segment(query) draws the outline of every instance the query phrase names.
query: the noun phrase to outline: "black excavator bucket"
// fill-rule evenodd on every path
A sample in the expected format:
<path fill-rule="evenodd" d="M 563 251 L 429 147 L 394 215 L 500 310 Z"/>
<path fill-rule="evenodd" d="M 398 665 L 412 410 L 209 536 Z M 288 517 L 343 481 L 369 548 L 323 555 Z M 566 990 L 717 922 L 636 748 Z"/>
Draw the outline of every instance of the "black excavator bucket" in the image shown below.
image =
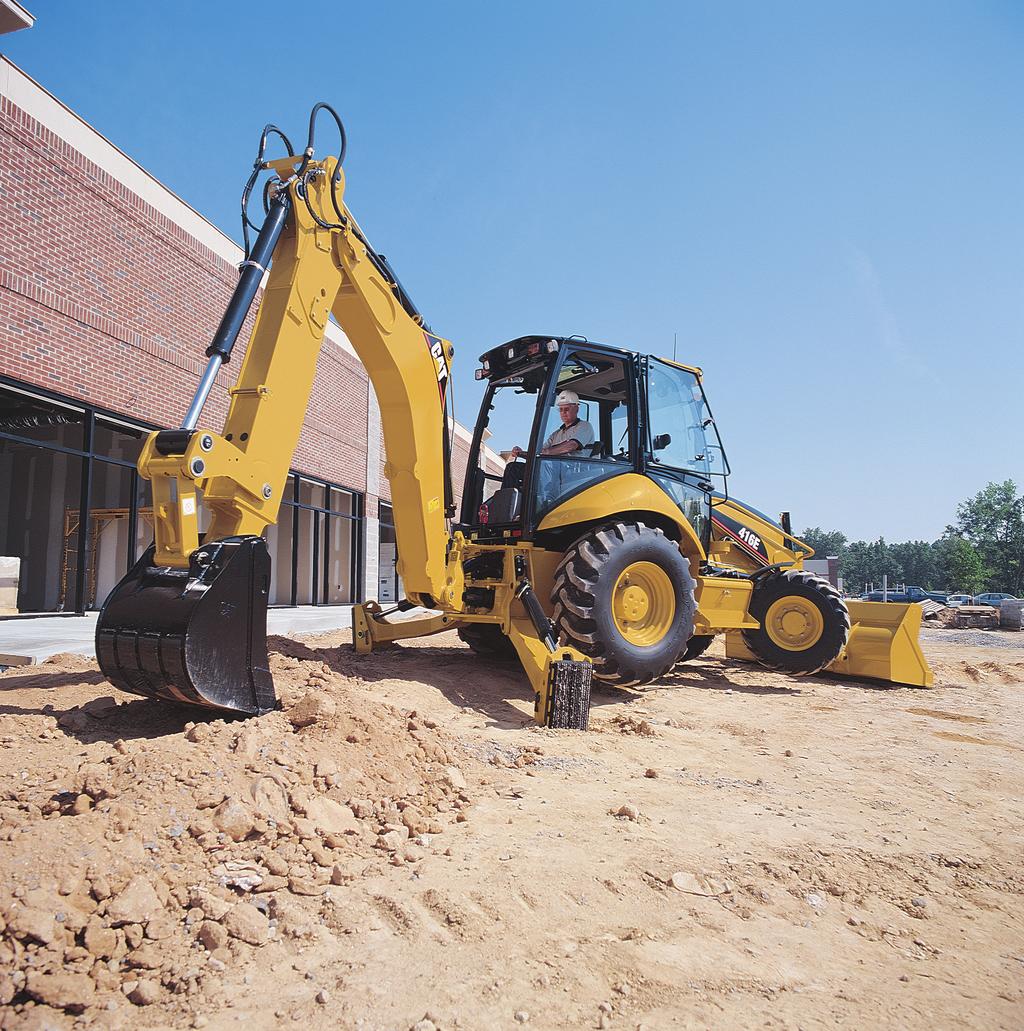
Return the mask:
<path fill-rule="evenodd" d="M 260 715 L 275 708 L 276 698 L 268 663 L 266 625 L 271 563 L 264 538 L 245 535 L 204 544 L 193 553 L 188 570 L 153 566 L 155 546 L 151 546 L 109 596 L 100 613 L 96 636 L 97 657 L 103 673 L 114 686 L 132 693 L 248 715 Z"/>

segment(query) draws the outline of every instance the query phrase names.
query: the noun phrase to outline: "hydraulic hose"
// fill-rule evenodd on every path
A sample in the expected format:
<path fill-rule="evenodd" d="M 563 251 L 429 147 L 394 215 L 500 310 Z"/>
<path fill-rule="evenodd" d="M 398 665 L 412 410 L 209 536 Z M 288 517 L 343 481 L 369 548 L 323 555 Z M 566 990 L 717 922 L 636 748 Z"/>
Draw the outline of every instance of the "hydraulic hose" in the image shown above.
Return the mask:
<path fill-rule="evenodd" d="M 286 149 L 286 154 L 293 154 L 293 148 L 291 142 L 284 132 L 275 125 L 267 123 L 262 130 L 257 155 L 253 164 L 253 169 L 243 190 L 241 201 L 241 210 L 244 251 L 244 260 L 250 260 L 249 229 L 259 232 L 259 228 L 249 219 L 248 210 L 251 193 L 260 173 L 265 170 L 264 160 L 268 136 L 275 135 L 280 138 Z M 266 214 L 268 207 L 264 202 L 264 209 Z"/>

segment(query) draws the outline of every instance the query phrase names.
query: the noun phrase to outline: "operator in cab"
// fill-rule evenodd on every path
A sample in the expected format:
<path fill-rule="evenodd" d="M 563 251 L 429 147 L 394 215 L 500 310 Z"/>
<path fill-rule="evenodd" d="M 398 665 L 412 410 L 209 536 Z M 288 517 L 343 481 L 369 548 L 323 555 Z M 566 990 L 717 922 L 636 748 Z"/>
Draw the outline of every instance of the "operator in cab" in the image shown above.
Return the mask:
<path fill-rule="evenodd" d="M 557 395 L 556 399 L 561 425 L 554 430 L 543 443 L 540 454 L 546 456 L 568 456 L 594 444 L 595 434 L 589 422 L 579 419 L 579 397 L 574 391 L 564 390 Z M 512 448 L 512 457 L 517 458 L 525 455 L 526 451 L 517 445 Z"/>

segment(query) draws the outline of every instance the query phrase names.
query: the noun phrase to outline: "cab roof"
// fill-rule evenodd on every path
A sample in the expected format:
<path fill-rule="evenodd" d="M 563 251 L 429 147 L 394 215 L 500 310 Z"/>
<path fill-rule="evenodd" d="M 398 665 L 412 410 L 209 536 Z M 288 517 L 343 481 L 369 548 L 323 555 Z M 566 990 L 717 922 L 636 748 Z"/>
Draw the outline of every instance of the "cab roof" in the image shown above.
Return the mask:
<path fill-rule="evenodd" d="M 580 345 L 627 356 L 636 352 L 590 340 L 581 335 L 560 336 L 554 335 L 533 334 L 514 338 L 492 348 L 480 356 L 480 362 L 495 357 L 506 358 L 509 350 L 514 349 L 516 353 L 529 354 L 532 346 L 536 345 L 535 355 L 545 354 L 545 345 L 550 343 L 556 345 L 549 353 L 554 354 L 565 344 Z"/>

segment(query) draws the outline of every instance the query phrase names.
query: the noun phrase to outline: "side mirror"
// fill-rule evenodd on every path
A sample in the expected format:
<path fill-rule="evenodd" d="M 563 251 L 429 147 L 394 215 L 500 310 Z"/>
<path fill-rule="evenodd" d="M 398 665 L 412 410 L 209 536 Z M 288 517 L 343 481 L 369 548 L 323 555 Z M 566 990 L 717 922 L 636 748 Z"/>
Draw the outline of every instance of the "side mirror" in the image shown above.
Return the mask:
<path fill-rule="evenodd" d="M 671 434 L 665 433 L 657 435 L 654 437 L 652 446 L 654 451 L 663 450 L 672 443 Z"/>

